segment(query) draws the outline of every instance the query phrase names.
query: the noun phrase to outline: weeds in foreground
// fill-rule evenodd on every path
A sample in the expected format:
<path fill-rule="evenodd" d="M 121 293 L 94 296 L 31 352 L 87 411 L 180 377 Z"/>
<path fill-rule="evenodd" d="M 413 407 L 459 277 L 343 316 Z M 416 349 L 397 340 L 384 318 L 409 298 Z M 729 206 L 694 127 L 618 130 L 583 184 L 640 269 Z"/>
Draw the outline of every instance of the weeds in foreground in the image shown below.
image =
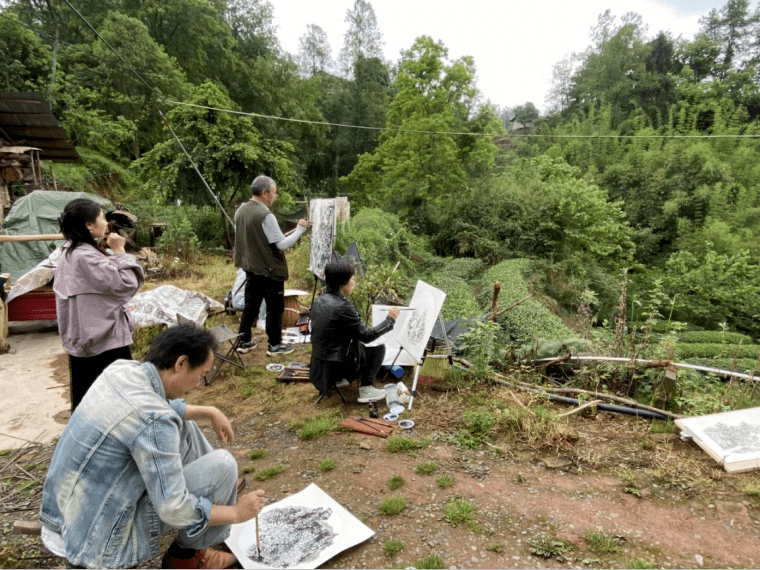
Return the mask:
<path fill-rule="evenodd" d="M 424 475 L 429 475 L 437 471 L 438 467 L 434 461 L 429 460 L 421 463 L 417 465 L 416 469 L 416 473 Z"/>
<path fill-rule="evenodd" d="M 287 469 L 287 467 L 283 465 L 278 465 L 263 469 L 254 476 L 258 481 L 264 481 L 272 478 L 279 474 Z"/>
<path fill-rule="evenodd" d="M 405 548 L 403 541 L 392 539 L 386 539 L 383 545 L 384 552 L 387 557 L 390 558 Z"/>
<path fill-rule="evenodd" d="M 661 433 L 676 433 L 677 429 L 672 419 L 668 419 L 667 421 L 653 420 L 650 425 L 651 432 L 654 434 Z"/>
<path fill-rule="evenodd" d="M 599 553 L 616 553 L 620 551 L 619 538 L 612 535 L 608 535 L 594 530 L 589 530 L 584 534 L 584 539 L 589 548 L 593 551 Z"/>
<path fill-rule="evenodd" d="M 439 488 L 444 489 L 454 485 L 455 481 L 454 477 L 450 474 L 442 474 L 436 477 L 436 482 Z"/>
<path fill-rule="evenodd" d="M 653 562 L 640 558 L 635 558 L 627 561 L 626 567 L 630 569 L 643 570 L 656 568 Z"/>
<path fill-rule="evenodd" d="M 401 475 L 395 474 L 390 478 L 388 482 L 388 486 L 390 490 L 395 490 L 399 488 L 404 485 L 404 480 Z"/>
<path fill-rule="evenodd" d="M 392 435 L 387 438 L 385 447 L 386 451 L 393 453 L 404 451 L 414 451 L 426 448 L 430 445 L 432 439 L 428 438 L 419 440 L 400 435 Z"/>
<path fill-rule="evenodd" d="M 500 543 L 496 543 L 490 545 L 485 548 L 491 552 L 500 553 L 504 552 L 504 545 Z"/>
<path fill-rule="evenodd" d="M 469 528 L 474 531 L 477 527 L 477 523 L 474 514 L 475 509 L 474 505 L 464 498 L 459 496 L 455 496 L 449 500 L 444 509 L 445 519 L 453 525 L 465 524 Z"/>
<path fill-rule="evenodd" d="M 251 466 L 247 466 L 242 469 L 242 474 L 247 474 L 255 472 L 255 467 Z"/>
<path fill-rule="evenodd" d="M 433 553 L 426 557 L 417 561 L 415 565 L 416 569 L 444 569 L 444 561 L 442 557 L 437 553 Z"/>
<path fill-rule="evenodd" d="M 553 558 L 560 562 L 566 561 L 566 553 L 572 549 L 571 544 L 547 535 L 540 535 L 534 537 L 529 540 L 530 552 L 537 556 L 548 559 Z"/>
<path fill-rule="evenodd" d="M 248 457 L 250 460 L 254 460 L 264 458 L 266 455 L 266 450 L 264 449 L 258 449 L 252 451 L 248 453 Z"/>
<path fill-rule="evenodd" d="M 385 514 L 391 516 L 397 515 L 405 509 L 407 505 L 407 499 L 399 496 L 390 496 L 383 499 L 380 506 L 380 510 Z"/>
<path fill-rule="evenodd" d="M 330 412 L 325 414 L 310 416 L 303 420 L 294 420 L 291 424 L 291 428 L 298 434 L 300 438 L 305 440 L 314 439 L 318 437 L 337 430 L 339 422 L 339 417 L 337 412 Z"/>
<path fill-rule="evenodd" d="M 742 492 L 746 495 L 756 497 L 760 497 L 760 480 L 757 479 L 746 483 L 742 488 Z"/>
<path fill-rule="evenodd" d="M 335 468 L 336 467 L 336 463 L 334 460 L 330 459 L 325 459 L 319 463 L 319 468 L 322 472 L 326 472 L 331 470 Z"/>

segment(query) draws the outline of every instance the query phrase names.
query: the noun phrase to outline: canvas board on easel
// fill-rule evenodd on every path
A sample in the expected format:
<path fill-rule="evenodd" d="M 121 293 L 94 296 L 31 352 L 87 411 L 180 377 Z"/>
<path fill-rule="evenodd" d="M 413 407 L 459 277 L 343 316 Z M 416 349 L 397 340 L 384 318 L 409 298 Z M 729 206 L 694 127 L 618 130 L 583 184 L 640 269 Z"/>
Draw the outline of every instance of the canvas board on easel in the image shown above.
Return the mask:
<path fill-rule="evenodd" d="M 682 418 L 675 421 L 676 426 L 693 437 L 694 441 L 729 473 L 745 472 L 760 468 L 760 407 L 695 417 Z"/>
<path fill-rule="evenodd" d="M 413 310 L 408 312 L 402 323 L 397 324 L 398 329 L 396 338 L 400 346 L 404 349 L 418 362 L 422 361 L 427 344 L 446 298 L 446 293 L 419 279 L 411 300 L 408 305 Z"/>
<path fill-rule="evenodd" d="M 324 268 L 331 261 L 337 226 L 337 217 L 338 203 L 336 199 L 312 199 L 310 203 L 310 220 L 312 224 L 311 233 L 310 265 L 309 270 L 320 279 L 324 280 Z"/>
<path fill-rule="evenodd" d="M 404 325 L 404 321 L 411 311 L 401 311 L 392 330 L 370 343 L 364 344 L 367 346 L 376 346 L 384 344 L 386 348 L 383 365 L 388 366 L 395 364 L 401 366 L 415 366 L 418 362 L 413 356 L 402 349 L 397 339 L 397 335 Z M 373 327 L 378 325 L 384 321 L 388 314 L 388 310 L 393 307 L 389 305 L 372 305 L 372 323 Z"/>

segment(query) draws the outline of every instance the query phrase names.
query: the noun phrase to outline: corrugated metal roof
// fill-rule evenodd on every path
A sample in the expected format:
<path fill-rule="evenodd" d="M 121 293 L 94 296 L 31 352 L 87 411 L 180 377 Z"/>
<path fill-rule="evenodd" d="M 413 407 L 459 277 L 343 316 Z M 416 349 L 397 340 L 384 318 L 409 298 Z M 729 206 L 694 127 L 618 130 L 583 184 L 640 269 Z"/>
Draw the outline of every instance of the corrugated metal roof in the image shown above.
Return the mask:
<path fill-rule="evenodd" d="M 49 106 L 42 95 L 38 93 L 0 93 L 0 137 L 5 139 L 12 146 L 33 146 L 41 149 L 40 158 L 44 160 L 50 160 L 58 162 L 78 162 L 80 159 L 73 144 L 50 110 Z"/>

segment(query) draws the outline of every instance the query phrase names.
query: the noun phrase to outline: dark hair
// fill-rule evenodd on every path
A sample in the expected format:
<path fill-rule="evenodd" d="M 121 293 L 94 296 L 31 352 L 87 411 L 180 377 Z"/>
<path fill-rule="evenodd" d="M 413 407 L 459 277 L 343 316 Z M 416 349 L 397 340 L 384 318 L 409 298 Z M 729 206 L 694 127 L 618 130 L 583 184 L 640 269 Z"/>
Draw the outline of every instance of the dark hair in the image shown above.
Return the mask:
<path fill-rule="evenodd" d="M 73 200 L 67 204 L 58 219 L 60 228 L 65 238 L 71 241 L 72 245 L 69 252 L 85 242 L 97 248 L 97 244 L 86 226 L 87 223 L 95 223 L 98 217 L 103 210 L 103 207 L 92 200 L 79 198 Z"/>
<path fill-rule="evenodd" d="M 344 261 L 328 263 L 325 267 L 325 280 L 328 292 L 334 293 L 339 291 L 340 287 L 348 283 L 355 272 L 355 271 L 352 265 Z"/>
<path fill-rule="evenodd" d="M 170 327 L 162 332 L 155 338 L 143 360 L 145 362 L 150 362 L 160 370 L 168 370 L 174 367 L 177 360 L 182 356 L 187 356 L 191 369 L 195 369 L 205 363 L 209 356 L 209 351 L 213 351 L 216 347 L 217 343 L 213 335 L 209 330 L 190 325 L 179 325 Z"/>
<path fill-rule="evenodd" d="M 276 184 L 273 179 L 267 176 L 261 175 L 256 177 L 253 181 L 251 185 L 251 189 L 252 195 L 261 196 L 264 192 L 272 189 Z"/>

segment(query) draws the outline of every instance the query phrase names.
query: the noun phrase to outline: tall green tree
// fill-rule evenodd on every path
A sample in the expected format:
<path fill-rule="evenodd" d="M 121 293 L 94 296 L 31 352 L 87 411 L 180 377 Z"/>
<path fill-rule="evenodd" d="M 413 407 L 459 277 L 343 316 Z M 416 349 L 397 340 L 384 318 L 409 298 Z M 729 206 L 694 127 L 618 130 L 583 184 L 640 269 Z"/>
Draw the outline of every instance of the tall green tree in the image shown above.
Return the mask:
<path fill-rule="evenodd" d="M 368 58 L 383 58 L 383 44 L 382 35 L 378 29 L 376 17 L 372 6 L 368 0 L 355 0 L 353 8 L 348 10 L 345 18 L 348 28 L 344 35 L 344 44 L 340 52 L 338 60 L 340 71 L 344 77 L 349 78 L 353 76 L 355 62 L 361 57 Z"/>
<path fill-rule="evenodd" d="M 299 40 L 298 64 L 300 72 L 305 76 L 310 77 L 320 72 L 331 72 L 333 65 L 331 53 L 331 48 L 326 34 L 320 26 L 312 24 L 308 24 L 306 33 Z"/>

